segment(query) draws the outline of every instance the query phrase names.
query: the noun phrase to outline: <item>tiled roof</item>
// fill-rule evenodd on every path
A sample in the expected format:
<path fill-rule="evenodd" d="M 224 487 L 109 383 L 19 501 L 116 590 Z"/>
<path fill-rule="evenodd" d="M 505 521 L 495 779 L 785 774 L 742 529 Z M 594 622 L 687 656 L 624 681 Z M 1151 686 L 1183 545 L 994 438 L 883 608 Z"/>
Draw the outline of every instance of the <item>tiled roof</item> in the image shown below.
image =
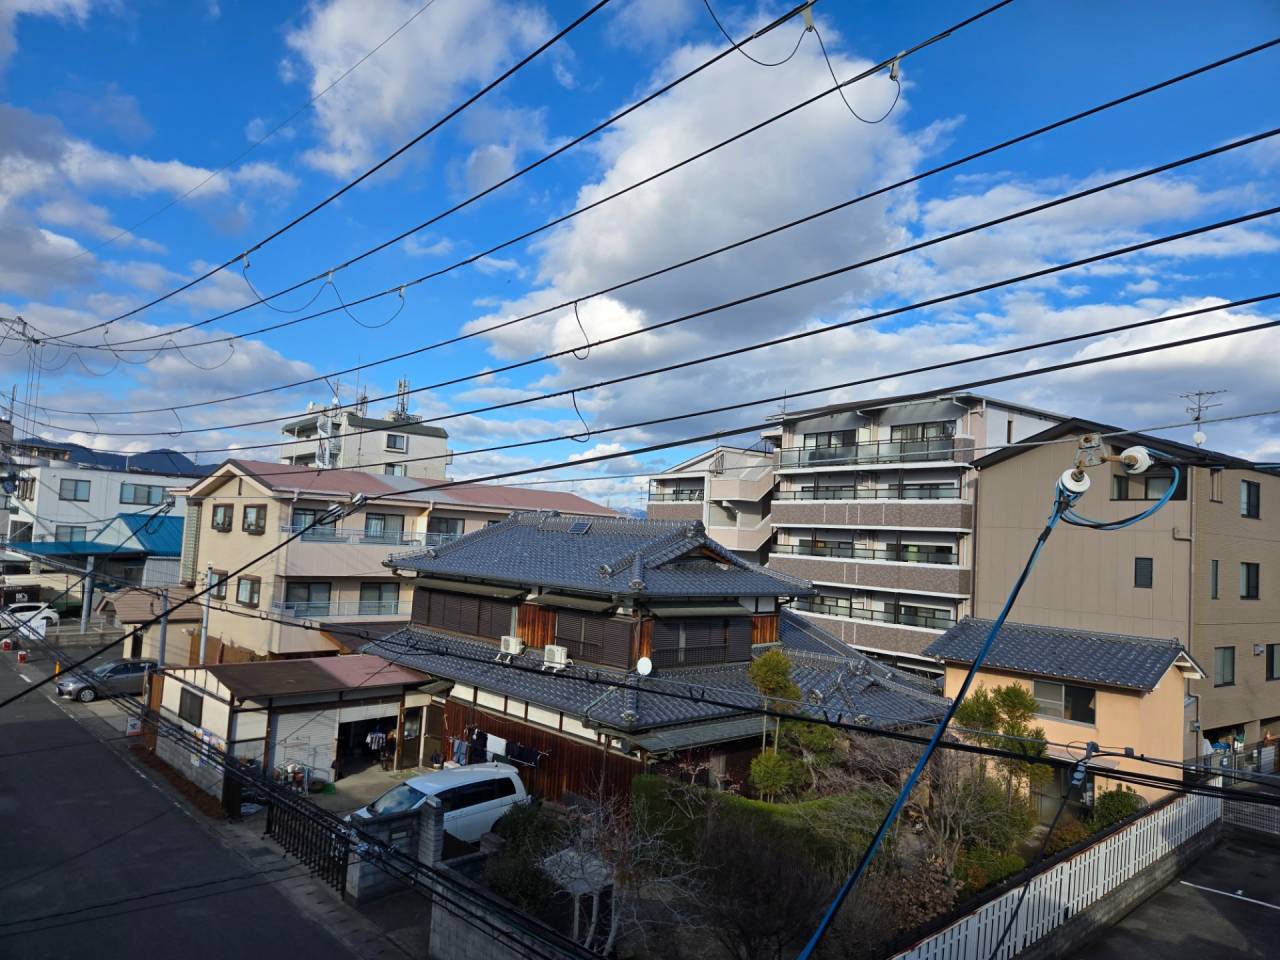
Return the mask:
<path fill-rule="evenodd" d="M 550 513 L 515 513 L 499 523 L 439 547 L 394 556 L 394 567 L 442 577 L 473 578 L 505 583 L 562 588 L 597 594 L 655 597 L 806 596 L 814 592 L 809 582 L 761 568 L 737 557 L 707 536 L 701 524 L 628 518 L 596 518 Z"/>
<path fill-rule="evenodd" d="M 503 507 L 514 510 L 555 510 L 565 513 L 605 516 L 618 516 L 616 512 L 570 492 L 527 488 L 514 486 L 479 484 L 459 484 L 441 491 L 450 502 L 480 506 Z"/>
<path fill-rule="evenodd" d="M 1152 690 L 1179 656 L 1196 669 L 1200 669 L 1188 652 L 1176 641 L 1154 638 L 1005 622 L 983 664 L 991 668 L 1146 691 Z M 967 617 L 940 637 L 924 652 L 948 662 L 971 663 L 991 629 L 992 621 Z"/>
<path fill-rule="evenodd" d="M 528 649 L 509 665 L 497 661 L 491 644 L 412 626 L 368 645 L 363 650 L 436 676 L 574 715 L 588 725 L 628 732 L 666 728 L 737 716 L 761 706 L 761 698 L 751 682 L 746 662 L 700 667 L 662 669 L 647 677 L 575 663 L 559 674 L 541 672 L 542 651 Z M 793 677 L 810 704 L 802 709 L 812 715 L 888 727 L 928 723 L 943 714 L 946 700 L 900 681 L 895 672 L 851 651 L 844 655 L 815 653 L 788 647 L 785 635 L 781 646 L 793 662 Z"/>

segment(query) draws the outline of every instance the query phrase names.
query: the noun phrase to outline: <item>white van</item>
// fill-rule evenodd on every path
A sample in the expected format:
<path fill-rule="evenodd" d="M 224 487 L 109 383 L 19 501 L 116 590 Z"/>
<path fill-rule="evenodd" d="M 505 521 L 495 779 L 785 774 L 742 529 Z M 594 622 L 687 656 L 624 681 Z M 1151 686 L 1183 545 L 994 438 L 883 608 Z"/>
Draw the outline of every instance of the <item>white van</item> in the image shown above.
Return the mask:
<path fill-rule="evenodd" d="M 443 819 L 446 832 L 460 840 L 476 843 L 513 805 L 527 801 L 527 793 L 515 768 L 500 762 L 488 762 L 437 771 L 410 779 L 394 787 L 368 805 L 357 810 L 346 819 L 357 824 L 372 817 L 416 810 L 431 796 L 439 797 L 443 810 Z"/>

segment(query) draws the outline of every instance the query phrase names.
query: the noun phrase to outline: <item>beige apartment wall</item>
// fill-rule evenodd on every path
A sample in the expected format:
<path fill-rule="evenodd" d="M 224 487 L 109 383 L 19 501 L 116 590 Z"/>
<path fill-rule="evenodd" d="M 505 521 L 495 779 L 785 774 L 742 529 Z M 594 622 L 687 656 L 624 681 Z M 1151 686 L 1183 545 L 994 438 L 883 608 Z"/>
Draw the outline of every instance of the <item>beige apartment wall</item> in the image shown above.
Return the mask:
<path fill-rule="evenodd" d="M 1182 760 L 1184 681 L 1179 670 L 1171 667 L 1150 694 L 1096 687 L 1095 724 L 1085 724 L 1052 717 L 1035 717 L 1034 724 L 1042 727 L 1049 743 L 1079 744 L 1080 750 L 1068 751 L 1077 756 L 1082 755 L 1084 745 L 1092 741 L 1105 748 L 1134 747 L 1135 752 L 1162 759 Z M 1024 675 L 982 669 L 975 679 L 975 688 L 992 688 L 1013 683 L 1033 692 L 1033 679 Z M 1163 769 L 1137 760 L 1122 757 L 1105 759 L 1106 764 L 1114 763 L 1116 769 L 1139 773 L 1160 773 Z M 947 664 L 945 676 L 945 696 L 954 698 L 962 683 L 968 667 Z M 1107 778 L 1095 768 L 1095 788 L 1099 793 L 1120 783 Z M 1150 803 L 1169 792 L 1157 788 L 1135 787 Z M 1054 752 L 1063 755 L 1060 746 Z"/>
<path fill-rule="evenodd" d="M 1123 531 L 1103 532 L 1059 523 L 1045 546 L 1010 618 L 1017 622 L 1189 640 L 1187 573 L 1190 557 L 1190 502 L 1172 501 L 1150 519 Z M 989 618 L 997 616 L 1049 515 L 1058 476 L 1073 463 L 1073 446 L 1067 443 L 1035 448 L 981 471 L 977 483 L 974 616 Z M 1089 470 L 1092 487 L 1076 507 L 1083 515 L 1104 520 L 1121 519 L 1145 508 L 1146 501 L 1110 501 L 1110 466 Z M 1153 585 L 1151 589 L 1134 587 L 1134 561 L 1138 556 L 1153 558 Z"/>
<path fill-rule="evenodd" d="M 1203 731 L 1242 724 L 1248 742 L 1259 739 L 1264 733 L 1280 734 L 1280 680 L 1266 680 L 1266 644 L 1280 643 L 1280 478 L 1253 471 L 1222 470 L 1220 503 L 1212 500 L 1213 486 L 1207 471 L 1197 469 L 1195 485 L 1194 631 L 1192 651 L 1208 675 L 1205 680 L 1192 683 L 1192 692 L 1200 697 L 1200 722 Z M 1214 647 L 1235 646 L 1235 685 L 1214 687 Z M 1255 519 L 1240 517 L 1240 484 L 1243 479 L 1261 484 L 1261 518 Z M 1260 599 L 1241 600 L 1239 586 L 1241 562 L 1260 563 Z M 1219 560 L 1219 599 L 1211 599 L 1211 560 Z M 1255 644 L 1262 647 L 1261 655 L 1254 654 Z"/>

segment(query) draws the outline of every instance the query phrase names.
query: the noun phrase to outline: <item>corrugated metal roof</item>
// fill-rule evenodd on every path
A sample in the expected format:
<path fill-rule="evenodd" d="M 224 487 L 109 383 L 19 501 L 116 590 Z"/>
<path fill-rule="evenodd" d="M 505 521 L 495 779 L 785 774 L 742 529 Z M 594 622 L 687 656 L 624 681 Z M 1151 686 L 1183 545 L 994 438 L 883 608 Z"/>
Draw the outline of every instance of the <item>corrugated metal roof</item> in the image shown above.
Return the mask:
<path fill-rule="evenodd" d="M 180 516 L 159 516 L 143 513 L 120 513 L 115 519 L 126 527 L 132 542 L 136 542 L 140 548 L 152 556 L 171 557 L 179 557 L 181 553 L 184 518 Z"/>
<path fill-rule="evenodd" d="M 203 667 L 230 690 L 236 698 L 256 699 L 315 693 L 337 692 L 357 688 L 365 690 L 394 686 L 416 685 L 428 682 L 431 678 L 419 672 L 370 654 L 210 665 Z"/>

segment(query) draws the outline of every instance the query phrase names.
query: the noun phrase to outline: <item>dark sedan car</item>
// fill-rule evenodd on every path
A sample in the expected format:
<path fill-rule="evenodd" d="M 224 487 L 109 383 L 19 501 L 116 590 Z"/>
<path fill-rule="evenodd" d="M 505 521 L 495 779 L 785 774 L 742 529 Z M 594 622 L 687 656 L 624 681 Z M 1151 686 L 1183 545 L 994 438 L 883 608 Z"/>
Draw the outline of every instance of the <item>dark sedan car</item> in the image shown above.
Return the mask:
<path fill-rule="evenodd" d="M 80 671 L 75 675 L 64 676 L 55 683 L 59 697 L 73 698 L 85 703 L 89 703 L 101 697 L 107 698 L 128 695 L 139 696 L 143 693 L 146 673 L 156 668 L 158 662 L 148 659 L 121 659 L 106 662 L 87 670 Z"/>

